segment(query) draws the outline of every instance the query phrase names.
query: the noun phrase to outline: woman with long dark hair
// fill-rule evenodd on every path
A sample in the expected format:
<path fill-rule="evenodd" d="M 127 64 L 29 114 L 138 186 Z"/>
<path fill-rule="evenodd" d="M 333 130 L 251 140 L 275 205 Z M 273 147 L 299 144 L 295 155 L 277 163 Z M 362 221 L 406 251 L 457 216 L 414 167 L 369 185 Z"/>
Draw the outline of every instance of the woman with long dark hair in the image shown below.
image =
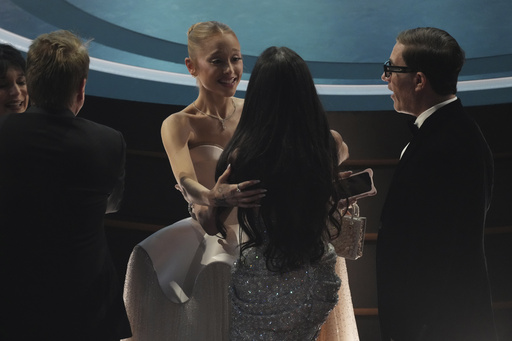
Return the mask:
<path fill-rule="evenodd" d="M 335 184 L 338 178 L 339 148 L 342 144 L 341 137 L 330 129 L 307 64 L 298 54 L 286 47 L 270 47 L 263 52 L 256 63 L 249 82 L 241 119 L 232 139 L 221 156 L 217 168 L 217 176 L 221 176 L 229 164 L 231 168 L 229 183 L 238 183 L 246 179 L 258 179 L 262 182 L 256 185 L 268 190 L 267 195 L 259 201 L 260 207 L 238 208 L 238 220 L 241 231 L 240 255 L 233 268 L 230 292 L 232 307 L 231 340 L 271 339 L 288 340 L 315 340 L 322 325 L 337 301 L 340 280 L 335 271 L 336 254 L 329 242 L 331 237 L 327 225 L 329 218 L 339 230 L 336 207 L 339 200 Z M 209 226 L 211 234 L 225 229 L 222 220 L 217 219 L 216 223 Z M 221 218 L 224 208 L 217 210 L 216 217 Z"/>

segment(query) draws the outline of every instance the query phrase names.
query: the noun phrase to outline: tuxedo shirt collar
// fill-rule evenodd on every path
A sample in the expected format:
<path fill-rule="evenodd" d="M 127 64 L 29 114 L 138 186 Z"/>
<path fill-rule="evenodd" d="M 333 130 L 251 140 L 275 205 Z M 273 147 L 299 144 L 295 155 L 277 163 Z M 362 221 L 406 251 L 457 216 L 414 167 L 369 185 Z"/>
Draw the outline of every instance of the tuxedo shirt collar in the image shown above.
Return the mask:
<path fill-rule="evenodd" d="M 414 123 L 418 128 L 419 129 L 428 117 L 429 117 L 435 112 L 442 107 L 457 100 L 457 96 L 455 96 L 455 97 L 437 104 L 428 109 L 419 115 L 416 119 Z"/>

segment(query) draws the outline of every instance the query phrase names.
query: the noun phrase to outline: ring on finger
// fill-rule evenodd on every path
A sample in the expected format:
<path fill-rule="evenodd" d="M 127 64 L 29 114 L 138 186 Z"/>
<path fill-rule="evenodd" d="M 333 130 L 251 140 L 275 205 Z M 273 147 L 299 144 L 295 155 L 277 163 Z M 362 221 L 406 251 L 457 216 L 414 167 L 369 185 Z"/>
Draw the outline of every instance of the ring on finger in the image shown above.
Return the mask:
<path fill-rule="evenodd" d="M 237 184 L 237 192 L 241 192 L 242 191 L 240 187 L 240 184 Z"/>

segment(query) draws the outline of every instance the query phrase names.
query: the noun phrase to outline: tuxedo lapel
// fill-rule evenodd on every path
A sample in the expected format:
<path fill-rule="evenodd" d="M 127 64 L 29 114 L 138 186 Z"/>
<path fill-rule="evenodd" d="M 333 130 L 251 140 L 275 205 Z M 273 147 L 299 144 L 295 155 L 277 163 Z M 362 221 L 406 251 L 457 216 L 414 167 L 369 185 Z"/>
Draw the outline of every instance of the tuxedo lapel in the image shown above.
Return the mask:
<path fill-rule="evenodd" d="M 407 148 L 402 156 L 398 166 L 397 171 L 403 166 L 419 146 L 421 146 L 422 141 L 424 141 L 426 137 L 436 133 L 436 128 L 445 123 L 444 121 L 452 119 L 455 114 L 463 111 L 460 99 L 446 105 L 439 109 L 426 119 L 419 130 L 415 124 L 410 120 L 409 127 L 414 135 Z"/>
<path fill-rule="evenodd" d="M 419 129 L 417 125 L 415 124 L 415 120 L 410 120 L 406 122 L 413 136 L 417 135 Z"/>

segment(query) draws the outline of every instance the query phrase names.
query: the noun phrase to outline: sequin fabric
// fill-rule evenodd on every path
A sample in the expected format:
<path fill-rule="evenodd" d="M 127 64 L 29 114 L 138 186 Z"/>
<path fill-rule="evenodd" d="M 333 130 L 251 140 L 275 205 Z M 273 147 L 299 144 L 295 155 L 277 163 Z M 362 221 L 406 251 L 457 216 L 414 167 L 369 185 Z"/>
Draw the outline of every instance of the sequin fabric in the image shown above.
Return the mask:
<path fill-rule="evenodd" d="M 232 271 L 232 277 L 229 293 L 232 304 L 231 337 L 232 341 L 265 340 L 293 341 L 306 340 L 316 340 L 320 328 L 337 302 L 338 298 L 338 291 L 341 282 L 335 271 L 336 255 L 333 247 L 329 243 L 326 252 L 320 262 L 284 274 L 269 271 L 266 267 L 266 262 L 259 248 L 252 248 L 244 252 L 244 257 L 236 261 Z"/>

